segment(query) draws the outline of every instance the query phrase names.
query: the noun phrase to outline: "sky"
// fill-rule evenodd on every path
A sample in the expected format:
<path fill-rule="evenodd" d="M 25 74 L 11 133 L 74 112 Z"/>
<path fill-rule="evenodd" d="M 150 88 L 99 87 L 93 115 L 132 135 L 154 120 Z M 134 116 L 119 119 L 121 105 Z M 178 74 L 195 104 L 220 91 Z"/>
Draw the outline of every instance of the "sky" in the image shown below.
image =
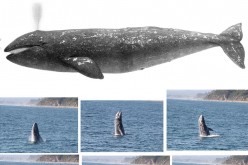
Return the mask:
<path fill-rule="evenodd" d="M 207 90 L 208 89 L 204 90 L 167 90 L 167 95 L 174 96 L 196 96 L 198 94 L 202 94 L 210 92 L 212 90 Z"/>
<path fill-rule="evenodd" d="M 134 158 L 136 156 L 83 156 L 82 159 L 83 161 L 88 162 L 122 162 L 126 159 Z"/>
<path fill-rule="evenodd" d="M 25 161 L 29 160 L 30 155 L 0 155 L 0 160 L 3 161 Z"/>
<path fill-rule="evenodd" d="M 21 97 L 10 97 L 8 98 L 4 97 L 0 97 L 0 104 L 5 105 L 5 104 L 8 105 L 25 105 L 30 104 L 31 99 L 32 100 L 37 100 L 41 98 L 37 98 Z"/>
<path fill-rule="evenodd" d="M 173 156 L 173 162 L 204 162 L 204 161 L 206 162 L 215 161 L 216 159 L 225 158 L 229 157 L 229 155 L 191 155 L 189 156 Z"/>
<path fill-rule="evenodd" d="M 91 79 L 78 73 L 62 73 L 38 70 L 24 67 L 11 63 L 6 59 L 7 53 L 3 52 L 4 48 L 17 37 L 31 31 L 36 30 L 32 12 L 32 4 L 40 1 L 28 0 L 1 0 L 0 11 L 0 74 L 1 78 L 0 83 L 0 97 L 79 97 L 85 100 L 164 100 L 166 96 L 166 89 L 196 89 L 200 90 L 209 89 L 247 89 L 248 75 L 248 69 L 241 69 L 237 66 L 228 58 L 220 47 L 216 47 L 181 58 L 176 60 L 139 71 L 121 74 L 104 74 L 105 78 L 102 80 Z M 93 28 L 121 28 L 130 27 L 153 26 L 180 29 L 201 32 L 218 34 L 234 24 L 242 23 L 244 36 L 242 43 L 246 48 L 247 43 L 248 19 L 248 2 L 244 0 L 221 0 L 217 1 L 213 0 L 204 1 L 194 0 L 118 0 L 62 0 L 40 0 L 42 7 L 42 17 L 39 30 L 48 30 L 76 29 Z M 245 62 L 248 68 L 247 59 Z"/>

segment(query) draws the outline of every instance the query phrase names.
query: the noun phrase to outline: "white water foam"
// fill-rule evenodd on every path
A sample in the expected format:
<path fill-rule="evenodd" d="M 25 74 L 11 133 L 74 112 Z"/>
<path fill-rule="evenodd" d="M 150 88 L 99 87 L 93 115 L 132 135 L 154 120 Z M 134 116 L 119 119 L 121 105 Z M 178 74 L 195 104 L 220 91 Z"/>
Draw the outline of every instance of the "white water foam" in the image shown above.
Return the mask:
<path fill-rule="evenodd" d="M 28 140 L 30 143 L 34 143 L 34 138 L 31 134 L 28 138 Z M 41 141 L 39 142 L 46 142 L 46 138 L 41 138 Z"/>
<path fill-rule="evenodd" d="M 221 136 L 217 134 L 214 134 L 210 135 L 206 135 L 208 136 L 200 135 L 200 137 L 205 138 L 210 138 L 219 137 Z"/>

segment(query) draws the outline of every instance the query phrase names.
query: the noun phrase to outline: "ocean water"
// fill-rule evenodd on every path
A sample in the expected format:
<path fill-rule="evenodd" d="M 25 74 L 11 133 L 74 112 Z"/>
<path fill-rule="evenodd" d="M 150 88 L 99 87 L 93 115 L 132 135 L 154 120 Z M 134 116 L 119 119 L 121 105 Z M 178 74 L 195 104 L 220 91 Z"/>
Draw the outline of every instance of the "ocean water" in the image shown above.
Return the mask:
<path fill-rule="evenodd" d="M 193 163 L 185 163 L 173 162 L 172 165 L 210 165 L 212 164 L 207 164 L 199 163 L 201 164 Z"/>
<path fill-rule="evenodd" d="M 67 108 L 60 108 L 38 107 L 12 106 L 4 106 L 0 105 L 0 152 L 3 153 L 74 153 L 78 152 L 78 113 L 77 109 Z M 38 123 L 39 130 L 40 134 L 44 141 L 44 142 L 36 144 L 30 144 L 29 139 L 31 133 L 31 129 L 34 122 Z"/>
<path fill-rule="evenodd" d="M 81 104 L 81 116 L 82 134 L 81 141 L 82 139 L 81 147 L 82 151 L 85 152 L 105 151 L 106 152 L 110 151 L 117 152 L 123 152 L 127 151 L 132 152 L 136 151 L 143 152 L 159 152 L 163 151 L 163 101 L 82 101 Z M 115 115 L 117 111 L 121 111 L 123 124 L 126 135 L 121 137 L 114 136 L 114 123 Z"/>
<path fill-rule="evenodd" d="M 87 162 L 83 162 L 82 165 L 119 165 L 116 163 L 112 163 L 114 164 L 108 163 L 97 163 Z M 121 165 L 131 165 L 129 164 L 118 164 Z"/>
<path fill-rule="evenodd" d="M 201 101 L 179 100 L 173 100 L 167 99 L 167 149 L 170 150 L 248 150 L 248 130 L 247 132 L 248 124 L 248 103 L 222 102 Z M 199 137 L 198 119 L 201 114 L 203 115 L 205 119 L 206 125 L 214 130 L 210 132 L 214 137 L 207 137 L 203 138 Z"/>
<path fill-rule="evenodd" d="M 58 164 L 59 165 L 68 165 L 70 164 L 61 163 L 57 164 L 59 163 L 43 163 L 33 162 L 35 163 L 29 162 L 10 162 L 0 161 L 0 165 L 54 165 Z M 70 165 L 72 165 L 71 163 Z"/>

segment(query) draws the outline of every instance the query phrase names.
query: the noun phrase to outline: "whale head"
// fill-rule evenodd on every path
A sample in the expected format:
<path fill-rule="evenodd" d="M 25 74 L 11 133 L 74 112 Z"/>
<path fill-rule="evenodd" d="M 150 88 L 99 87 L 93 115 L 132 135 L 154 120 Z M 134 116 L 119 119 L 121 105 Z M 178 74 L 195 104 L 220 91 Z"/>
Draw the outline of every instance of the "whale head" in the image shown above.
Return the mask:
<path fill-rule="evenodd" d="M 46 32 L 37 30 L 38 31 L 31 32 L 23 35 L 17 38 L 7 46 L 4 50 L 5 52 L 9 52 L 15 54 L 21 53 L 22 52 L 33 47 L 37 46 L 41 47 L 47 43 L 49 39 L 47 35 L 45 35 L 45 33 Z"/>
<path fill-rule="evenodd" d="M 203 115 L 200 115 L 199 119 L 198 120 L 199 123 L 204 124 L 205 123 L 205 119 L 204 119 Z"/>
<path fill-rule="evenodd" d="M 39 133 L 38 124 L 36 123 L 34 123 L 32 127 L 31 133 L 31 137 L 30 141 L 33 143 L 36 143 L 41 141 L 42 140 L 40 134 Z"/>
<path fill-rule="evenodd" d="M 54 58 L 50 56 L 46 49 L 43 48 L 38 46 L 34 46 L 34 47 L 26 49 L 25 49 L 22 51 L 17 53 L 13 53 L 7 56 L 7 59 L 12 62 L 19 65 L 31 68 L 43 70 L 57 71 L 60 72 L 75 72 L 75 70 L 67 66 L 62 64 L 59 59 Z"/>
<path fill-rule="evenodd" d="M 123 128 L 122 119 L 122 112 L 118 111 L 115 116 L 115 135 L 117 136 L 121 136 L 125 135 L 124 126 Z"/>
<path fill-rule="evenodd" d="M 121 121 L 122 121 L 122 112 L 118 111 L 115 116 L 115 119 Z"/>
<path fill-rule="evenodd" d="M 34 123 L 32 127 L 32 133 L 36 135 L 39 134 L 38 124 L 36 123 Z"/>
<path fill-rule="evenodd" d="M 32 68 L 44 70 L 47 70 L 63 72 L 74 72 L 75 70 L 63 64 L 58 57 L 51 56 L 51 54 L 54 54 L 52 49 L 50 48 L 53 43 L 54 43 L 54 39 L 52 39 L 53 33 L 42 31 L 33 31 L 35 32 L 28 33 L 21 36 L 16 39 L 11 43 L 3 50 L 6 52 L 10 52 L 10 53 L 6 58 L 10 61 L 16 64 L 27 67 Z"/>

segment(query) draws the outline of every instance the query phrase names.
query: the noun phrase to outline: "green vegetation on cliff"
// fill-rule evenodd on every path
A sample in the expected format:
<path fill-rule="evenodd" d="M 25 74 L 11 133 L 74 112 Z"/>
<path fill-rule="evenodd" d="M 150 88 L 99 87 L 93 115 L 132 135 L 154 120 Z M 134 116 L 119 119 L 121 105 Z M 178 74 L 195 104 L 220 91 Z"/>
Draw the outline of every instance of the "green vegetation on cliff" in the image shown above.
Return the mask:
<path fill-rule="evenodd" d="M 78 107 L 78 98 L 41 98 L 36 105 L 39 106 L 50 106 L 65 107 Z"/>
<path fill-rule="evenodd" d="M 170 157 L 168 156 L 140 156 L 136 158 L 130 163 L 135 164 L 140 164 L 155 165 L 170 165 Z"/>
<path fill-rule="evenodd" d="M 43 155 L 45 156 L 40 156 L 37 160 L 37 161 L 42 162 L 62 162 L 75 163 L 79 162 L 79 156 L 77 155 Z"/>
<path fill-rule="evenodd" d="M 215 90 L 211 91 L 207 96 L 206 95 L 204 99 L 207 100 L 212 100 L 229 101 L 248 101 L 248 90 Z"/>
<path fill-rule="evenodd" d="M 230 165 L 228 164 L 233 165 L 248 165 L 248 156 L 231 156 L 224 161 L 223 162 L 222 164 L 227 164 Z"/>

